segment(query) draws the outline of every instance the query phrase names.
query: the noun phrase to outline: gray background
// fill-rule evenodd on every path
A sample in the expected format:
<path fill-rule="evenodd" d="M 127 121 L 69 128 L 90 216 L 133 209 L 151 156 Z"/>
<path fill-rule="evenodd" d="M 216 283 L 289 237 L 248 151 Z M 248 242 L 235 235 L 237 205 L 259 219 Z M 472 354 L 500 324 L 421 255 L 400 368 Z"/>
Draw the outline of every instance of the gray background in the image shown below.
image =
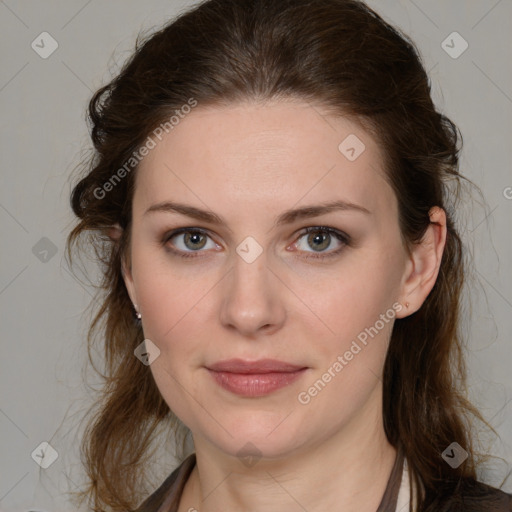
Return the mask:
<path fill-rule="evenodd" d="M 63 493 L 81 481 L 77 448 L 80 414 L 90 402 L 90 394 L 84 386 L 85 335 L 89 314 L 83 314 L 94 293 L 86 283 L 71 274 L 63 257 L 65 237 L 74 220 L 68 205 L 72 171 L 89 142 L 84 107 L 94 91 L 106 82 L 130 53 L 139 30 L 159 26 L 193 2 L 164 0 L 52 1 L 0 0 L 0 29 L 2 65 L 0 69 L 1 145 L 0 223 L 2 246 L 0 277 L 1 338 L 0 457 L 0 511 L 46 510 L 56 511 L 72 509 Z M 512 245 L 510 231 L 512 212 L 511 138 L 512 101 L 511 37 L 512 4 L 511 0 L 376 0 L 369 2 L 384 18 L 402 28 L 418 44 L 431 78 L 435 102 L 460 128 L 464 137 L 461 170 L 482 189 L 486 202 L 476 201 L 465 208 L 463 237 L 474 253 L 476 268 L 471 284 L 473 307 L 466 313 L 466 330 L 471 342 L 468 356 L 470 396 L 502 438 L 487 438 L 486 452 L 503 457 L 509 464 L 494 460 L 481 477 L 493 485 L 500 485 L 509 470 L 512 457 L 512 345 L 509 340 L 512 329 Z M 59 457 L 48 469 L 41 469 L 30 456 L 42 441 L 50 442 Z M 467 50 L 455 59 L 444 50 L 441 43 L 455 30 L 469 43 Z M 47 32 L 59 43 L 56 51 L 44 60 L 30 45 L 43 32 Z M 169 474 L 168 458 L 161 464 L 159 476 Z M 447 39 L 455 52 L 461 48 L 460 41 Z M 511 477 L 502 488 L 512 493 Z M 92 280 L 96 267 L 89 263 Z"/>

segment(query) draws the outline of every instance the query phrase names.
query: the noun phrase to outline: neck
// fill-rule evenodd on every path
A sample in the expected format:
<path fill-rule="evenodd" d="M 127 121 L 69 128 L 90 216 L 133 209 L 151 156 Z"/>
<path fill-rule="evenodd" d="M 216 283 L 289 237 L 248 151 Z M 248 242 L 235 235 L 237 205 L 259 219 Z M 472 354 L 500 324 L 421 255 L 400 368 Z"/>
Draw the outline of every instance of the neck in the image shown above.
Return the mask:
<path fill-rule="evenodd" d="M 340 431 L 314 444 L 298 449 L 282 458 L 262 458 L 250 467 L 242 467 L 238 459 L 219 450 L 204 439 L 194 436 L 196 452 L 196 465 L 187 482 L 180 503 L 179 512 L 193 510 L 200 512 L 212 512 L 222 510 L 235 510 L 255 512 L 269 512 L 286 510 L 292 512 L 318 512 L 328 510 L 342 510 L 346 512 L 376 512 L 386 488 L 396 456 L 396 449 L 388 443 L 383 427 L 381 407 L 381 395 L 376 388 L 376 393 L 368 400 L 363 411 Z"/>

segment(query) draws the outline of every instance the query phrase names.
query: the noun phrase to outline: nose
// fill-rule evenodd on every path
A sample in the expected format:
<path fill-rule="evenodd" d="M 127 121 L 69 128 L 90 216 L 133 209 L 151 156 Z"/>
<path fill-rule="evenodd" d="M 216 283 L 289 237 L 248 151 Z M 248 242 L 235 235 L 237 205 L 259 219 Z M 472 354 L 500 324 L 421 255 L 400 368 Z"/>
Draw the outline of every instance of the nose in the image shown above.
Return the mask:
<path fill-rule="evenodd" d="M 249 263 L 237 255 L 234 258 L 234 266 L 224 280 L 223 296 L 220 312 L 220 320 L 223 326 L 246 337 L 256 337 L 262 334 L 271 334 L 279 330 L 285 322 L 286 316 L 286 309 L 282 299 L 284 285 L 273 270 L 269 268 L 265 250 L 255 261 Z"/>

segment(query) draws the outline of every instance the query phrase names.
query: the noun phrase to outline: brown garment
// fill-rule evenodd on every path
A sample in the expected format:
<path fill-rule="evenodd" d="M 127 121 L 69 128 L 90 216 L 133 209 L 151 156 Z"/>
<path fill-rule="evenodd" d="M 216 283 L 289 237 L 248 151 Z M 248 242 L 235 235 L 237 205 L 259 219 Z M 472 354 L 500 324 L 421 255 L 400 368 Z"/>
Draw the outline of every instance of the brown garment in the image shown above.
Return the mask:
<path fill-rule="evenodd" d="M 457 495 L 437 502 L 428 508 L 428 512 L 512 512 L 512 495 L 479 482 L 473 482 L 471 489 L 462 495 Z M 146 499 L 134 512 L 177 512 L 180 500 L 186 483 L 196 463 L 196 457 L 194 452 L 180 464 L 153 494 Z M 380 504 L 376 512 L 408 512 L 408 510 L 396 511 L 397 501 L 401 483 L 404 463 L 403 449 L 400 445 L 397 450 L 397 456 Z"/>

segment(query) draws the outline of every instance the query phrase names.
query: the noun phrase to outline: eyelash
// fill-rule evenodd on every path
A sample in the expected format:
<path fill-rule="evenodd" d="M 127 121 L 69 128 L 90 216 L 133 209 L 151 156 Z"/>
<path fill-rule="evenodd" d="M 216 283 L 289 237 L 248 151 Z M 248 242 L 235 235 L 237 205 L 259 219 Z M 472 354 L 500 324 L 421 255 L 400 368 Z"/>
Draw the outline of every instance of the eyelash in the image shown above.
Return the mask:
<path fill-rule="evenodd" d="M 337 256 L 344 250 L 346 246 L 350 246 L 351 238 L 346 234 L 331 227 L 321 226 L 314 226 L 303 229 L 305 230 L 297 236 L 297 241 L 301 239 L 302 237 L 311 233 L 319 233 L 332 235 L 343 244 L 339 249 L 324 253 L 309 253 L 303 258 L 321 260 L 331 258 Z M 161 243 L 165 246 L 169 240 L 178 235 L 185 233 L 197 233 L 211 238 L 208 232 L 200 228 L 181 228 L 165 234 Z M 204 251 L 197 251 L 185 252 L 167 247 L 167 250 L 177 256 L 184 258 L 195 258 L 202 257 L 195 254 Z"/>

